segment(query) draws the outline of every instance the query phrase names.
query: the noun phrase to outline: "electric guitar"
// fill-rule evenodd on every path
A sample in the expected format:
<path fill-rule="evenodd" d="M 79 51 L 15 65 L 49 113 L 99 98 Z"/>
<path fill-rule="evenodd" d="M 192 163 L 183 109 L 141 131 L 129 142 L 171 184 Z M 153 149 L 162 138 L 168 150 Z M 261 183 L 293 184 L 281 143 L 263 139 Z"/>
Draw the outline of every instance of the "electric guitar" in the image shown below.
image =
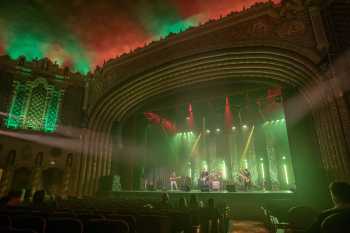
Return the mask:
<path fill-rule="evenodd" d="M 170 181 L 176 181 L 177 179 L 181 179 L 181 176 L 178 177 L 174 176 L 170 176 L 169 180 L 170 178 Z"/>

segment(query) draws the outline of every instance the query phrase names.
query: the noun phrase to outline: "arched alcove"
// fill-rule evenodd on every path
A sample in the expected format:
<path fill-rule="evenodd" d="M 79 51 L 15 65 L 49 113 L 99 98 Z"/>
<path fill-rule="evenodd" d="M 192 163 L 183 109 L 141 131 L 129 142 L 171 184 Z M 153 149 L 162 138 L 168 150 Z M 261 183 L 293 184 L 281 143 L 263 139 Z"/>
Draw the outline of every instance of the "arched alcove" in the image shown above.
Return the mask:
<path fill-rule="evenodd" d="M 55 195 L 59 195 L 62 187 L 63 178 L 64 172 L 62 169 L 54 167 L 51 167 L 44 170 L 42 175 L 43 183 L 43 188 L 51 194 Z"/>
<path fill-rule="evenodd" d="M 15 169 L 12 182 L 11 189 L 15 191 L 18 191 L 24 189 L 29 189 L 31 188 L 31 184 L 32 172 L 30 168 L 26 167 L 21 167 L 16 169 Z"/>

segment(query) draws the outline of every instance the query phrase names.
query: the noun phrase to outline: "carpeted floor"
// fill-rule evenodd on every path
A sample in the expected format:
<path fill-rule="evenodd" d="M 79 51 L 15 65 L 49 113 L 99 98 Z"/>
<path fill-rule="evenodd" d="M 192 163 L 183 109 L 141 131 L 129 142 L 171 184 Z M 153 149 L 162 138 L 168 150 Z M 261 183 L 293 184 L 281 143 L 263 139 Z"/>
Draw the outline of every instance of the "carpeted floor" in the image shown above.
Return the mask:
<path fill-rule="evenodd" d="M 230 222 L 230 224 L 229 233 L 269 233 L 269 230 L 265 227 L 263 223 L 254 221 L 246 221 L 238 220 L 234 220 Z"/>

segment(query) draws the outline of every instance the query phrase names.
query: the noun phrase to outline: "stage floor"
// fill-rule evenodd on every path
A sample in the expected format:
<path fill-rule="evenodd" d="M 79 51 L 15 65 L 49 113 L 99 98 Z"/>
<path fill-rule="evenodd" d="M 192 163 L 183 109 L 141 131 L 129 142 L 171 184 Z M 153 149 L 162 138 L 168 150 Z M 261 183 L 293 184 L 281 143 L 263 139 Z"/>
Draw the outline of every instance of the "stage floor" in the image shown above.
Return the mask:
<path fill-rule="evenodd" d="M 214 199 L 215 205 L 219 207 L 228 206 L 233 210 L 235 210 L 235 218 L 248 219 L 255 219 L 262 207 L 263 206 L 271 210 L 275 210 L 275 212 L 286 212 L 291 207 L 296 205 L 296 193 L 289 191 L 252 191 L 242 192 L 244 191 L 230 192 L 225 191 L 219 192 L 202 192 L 199 190 L 193 190 L 188 192 L 180 191 L 159 190 L 155 191 L 122 191 L 110 193 L 108 197 L 113 199 L 142 200 L 149 201 L 152 203 L 160 201 L 162 193 L 166 192 L 169 194 L 171 205 L 177 206 L 179 199 L 183 197 L 189 200 L 190 196 L 194 194 L 198 201 L 202 201 L 205 206 L 209 198 Z"/>
<path fill-rule="evenodd" d="M 296 193 L 289 191 L 254 191 L 242 192 L 244 191 L 230 192 L 225 191 L 219 192 L 202 192 L 199 190 L 193 190 L 188 192 L 180 191 L 159 190 L 155 191 L 122 191 L 110 193 L 108 196 L 101 196 L 99 197 L 115 199 L 140 200 L 152 203 L 160 202 L 162 193 L 167 192 L 169 195 L 171 204 L 176 207 L 180 198 L 185 198 L 189 201 L 190 196 L 194 194 L 198 201 L 202 201 L 205 206 L 209 198 L 214 199 L 215 205 L 219 207 L 228 206 L 233 210 L 236 211 L 236 216 L 243 219 L 255 219 L 257 211 L 261 210 L 262 205 L 263 206 L 271 210 L 275 210 L 275 212 L 286 212 L 291 207 L 296 205 Z"/>
<path fill-rule="evenodd" d="M 159 190 L 149 191 L 145 190 L 125 191 L 120 191 L 115 193 L 163 193 L 165 192 L 169 194 L 295 194 L 291 191 L 287 190 L 283 191 L 284 190 L 278 191 L 262 191 L 256 190 L 250 191 L 240 191 L 230 192 L 226 190 L 222 191 L 213 191 L 205 192 L 195 189 L 189 191 L 173 190 Z"/>

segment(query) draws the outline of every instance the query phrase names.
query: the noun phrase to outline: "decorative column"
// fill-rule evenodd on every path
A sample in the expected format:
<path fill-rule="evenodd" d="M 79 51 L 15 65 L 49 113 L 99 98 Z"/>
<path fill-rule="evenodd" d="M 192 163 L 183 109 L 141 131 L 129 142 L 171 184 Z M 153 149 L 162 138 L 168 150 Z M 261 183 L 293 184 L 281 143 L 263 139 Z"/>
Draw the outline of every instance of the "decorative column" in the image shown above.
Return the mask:
<path fill-rule="evenodd" d="M 317 49 L 322 52 L 328 49 L 329 45 L 323 22 L 320 9 L 318 6 L 313 6 L 309 8 L 309 12 L 310 18 L 312 25 L 313 30 L 315 39 L 317 44 Z"/>
<path fill-rule="evenodd" d="M 36 191 L 41 190 L 43 189 L 42 182 L 42 170 L 43 156 L 43 152 L 39 152 L 36 156 L 34 165 L 32 181 L 32 193 L 33 195 Z"/>
<path fill-rule="evenodd" d="M 336 101 L 332 97 L 324 102 L 322 107 L 315 111 L 314 116 L 315 122 L 317 126 L 317 132 L 321 151 L 322 159 L 323 166 L 327 175 L 330 180 L 349 180 L 350 172 L 350 160 L 347 155 L 348 153 L 348 148 L 346 142 L 346 138 L 344 134 L 344 122 L 340 115 L 340 113 Z"/>
<path fill-rule="evenodd" d="M 286 123 L 293 166 L 295 175 L 296 193 L 297 201 L 301 204 L 306 204 L 314 207 L 318 209 L 328 208 L 330 201 L 328 189 L 329 180 L 328 179 L 321 161 L 322 157 L 320 151 L 319 136 L 315 134 L 315 129 L 323 126 L 314 127 L 315 120 L 312 114 L 314 110 L 310 103 L 304 98 L 300 98 L 298 105 L 308 112 L 306 115 L 299 119 L 297 116 L 297 110 L 293 104 L 289 99 L 301 94 L 296 90 L 291 90 L 291 93 L 284 92 L 283 104 L 284 104 Z"/>
<path fill-rule="evenodd" d="M 14 173 L 15 163 L 16 155 L 16 151 L 13 150 L 9 152 L 6 162 L 6 167 L 3 172 L 1 181 L 0 182 L 0 195 L 3 196 L 7 194 L 9 192 L 13 177 Z"/>
<path fill-rule="evenodd" d="M 70 152 L 67 156 L 66 161 L 64 173 L 63 183 L 62 192 L 62 197 L 66 197 L 69 196 L 70 192 L 69 191 L 71 180 L 72 171 L 73 159 L 73 154 L 71 153 Z"/>
<path fill-rule="evenodd" d="M 6 195 L 9 191 L 10 185 L 12 181 L 13 175 L 13 171 L 14 171 L 13 167 L 7 167 L 3 172 L 2 178 L 0 184 L 0 195 L 2 196 Z"/>

